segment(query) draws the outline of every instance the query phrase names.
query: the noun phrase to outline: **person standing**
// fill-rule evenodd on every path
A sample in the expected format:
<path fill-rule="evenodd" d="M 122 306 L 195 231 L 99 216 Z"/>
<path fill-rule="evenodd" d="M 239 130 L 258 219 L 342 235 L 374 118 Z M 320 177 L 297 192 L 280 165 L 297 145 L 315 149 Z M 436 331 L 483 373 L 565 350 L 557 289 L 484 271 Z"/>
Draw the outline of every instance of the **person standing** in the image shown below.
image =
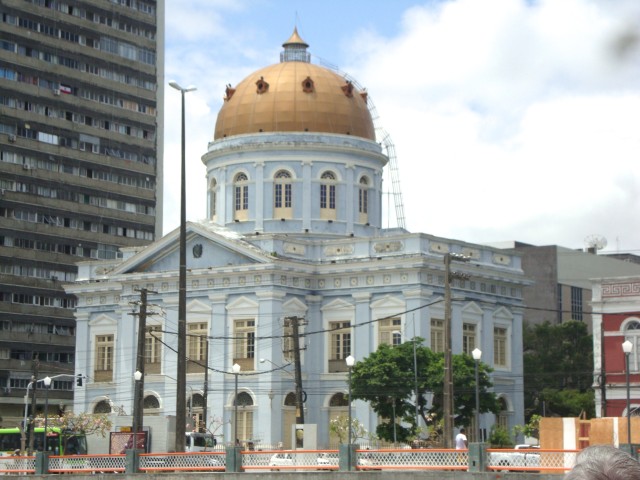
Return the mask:
<path fill-rule="evenodd" d="M 457 435 L 456 434 L 455 441 L 455 448 L 458 450 L 463 450 L 468 448 L 468 441 L 466 435 L 466 431 L 464 427 L 462 427 Z"/>

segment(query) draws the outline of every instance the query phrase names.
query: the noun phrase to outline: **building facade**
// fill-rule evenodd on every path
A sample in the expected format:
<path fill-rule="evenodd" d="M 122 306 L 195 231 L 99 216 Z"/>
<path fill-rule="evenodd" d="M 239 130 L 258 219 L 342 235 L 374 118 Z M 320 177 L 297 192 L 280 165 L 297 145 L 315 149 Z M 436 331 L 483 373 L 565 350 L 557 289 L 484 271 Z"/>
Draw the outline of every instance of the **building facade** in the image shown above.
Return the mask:
<path fill-rule="evenodd" d="M 532 325 L 545 323 L 558 324 L 572 320 L 586 323 L 590 332 L 592 324 L 592 278 L 634 275 L 640 275 L 640 266 L 637 262 L 637 256 L 631 255 L 620 257 L 615 255 L 597 254 L 597 250 L 591 249 L 586 251 L 571 249 L 555 245 L 538 246 L 509 241 L 509 245 L 502 245 L 522 257 L 522 266 L 526 276 L 532 280 L 531 284 L 524 289 L 524 300 L 527 307 L 524 321 Z"/>
<path fill-rule="evenodd" d="M 293 370 L 292 319 L 299 319 L 305 425 L 316 425 L 317 436 L 312 444 L 321 447 L 338 443 L 329 430 L 330 420 L 348 411 L 347 356 L 362 360 L 384 343 L 395 343 L 421 337 L 434 351 L 444 351 L 445 254 L 463 254 L 471 260 L 457 267 L 469 276 L 453 283 L 452 350 L 456 354 L 481 348 L 484 361 L 494 369 L 491 379 L 504 408 L 499 415 L 482 415 L 481 427 L 487 431 L 495 422 L 508 428 L 523 423 L 522 351 L 522 287 L 527 284 L 518 255 L 466 242 L 382 227 L 382 172 L 388 161 L 377 140 L 365 93 L 331 70 L 310 63 L 306 45 L 295 32 L 285 44 L 280 63 L 259 70 L 228 90 L 208 150 L 203 156 L 208 185 L 208 222 L 187 223 L 187 403 L 191 415 L 226 442 L 237 440 L 292 447 L 296 416 Z M 75 411 L 132 413 L 140 291 L 148 294 L 145 334 L 144 416 L 176 414 L 179 230 L 175 230 L 147 247 L 123 249 L 123 258 L 82 262 L 76 282 L 65 289 L 77 299 L 76 373 L 87 377 L 87 382 L 75 391 Z M 353 415 L 372 433 L 380 420 L 365 402 L 353 402 Z"/>
<path fill-rule="evenodd" d="M 49 399 L 51 405 L 72 404 L 74 381 L 76 327 L 73 315 L 76 299 L 65 292 L 62 285 L 76 280 L 79 259 L 116 259 L 120 247 L 150 244 L 162 233 L 162 170 L 161 125 L 163 89 L 157 78 L 163 78 L 164 9 L 163 0 L 104 1 L 3 0 L 0 6 L 1 21 L 0 36 L 0 350 L 0 407 L 4 425 L 13 426 L 23 419 L 24 396 L 43 385 L 30 386 L 31 376 L 53 378 Z"/>
<path fill-rule="evenodd" d="M 601 417 L 626 417 L 628 413 L 633 416 L 638 416 L 640 404 L 640 275 L 630 277 L 615 277 L 595 279 L 593 285 L 593 302 L 594 384 L 596 407 L 596 416 Z M 626 358 L 622 345 L 626 340 L 630 341 L 632 349 L 629 354 L 629 367 L 627 371 Z M 627 384 L 629 388 L 629 409 L 627 409 Z"/>

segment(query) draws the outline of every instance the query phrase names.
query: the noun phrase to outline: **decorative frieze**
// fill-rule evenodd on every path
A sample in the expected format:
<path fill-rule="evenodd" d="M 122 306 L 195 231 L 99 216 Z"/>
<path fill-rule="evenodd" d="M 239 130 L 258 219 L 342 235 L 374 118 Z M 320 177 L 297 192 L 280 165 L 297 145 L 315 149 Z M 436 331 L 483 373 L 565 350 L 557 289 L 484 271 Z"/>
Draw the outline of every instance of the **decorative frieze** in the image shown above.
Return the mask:
<path fill-rule="evenodd" d="M 383 253 L 398 252 L 404 250 L 403 242 L 398 241 L 392 241 L 388 242 L 376 242 L 373 246 L 374 252 L 379 253 Z"/>
<path fill-rule="evenodd" d="M 626 282 L 622 282 L 610 284 L 602 284 L 602 297 L 615 297 L 636 296 L 640 295 L 640 281 L 630 281 Z"/>
<path fill-rule="evenodd" d="M 445 254 L 450 252 L 449 245 L 444 243 L 436 242 L 431 242 L 429 245 L 429 251 L 431 252 Z"/>
<path fill-rule="evenodd" d="M 337 256 L 353 254 L 354 252 L 354 244 L 349 244 L 347 245 L 342 245 L 328 246 L 324 248 L 324 253 L 326 257 L 333 256 Z"/>
<path fill-rule="evenodd" d="M 511 261 L 511 257 L 507 255 L 497 253 L 495 254 L 494 254 L 492 259 L 494 264 L 507 266 L 510 265 Z"/>
<path fill-rule="evenodd" d="M 306 247 L 303 245 L 288 243 L 284 243 L 283 248 L 284 252 L 287 254 L 302 256 L 306 256 Z"/>

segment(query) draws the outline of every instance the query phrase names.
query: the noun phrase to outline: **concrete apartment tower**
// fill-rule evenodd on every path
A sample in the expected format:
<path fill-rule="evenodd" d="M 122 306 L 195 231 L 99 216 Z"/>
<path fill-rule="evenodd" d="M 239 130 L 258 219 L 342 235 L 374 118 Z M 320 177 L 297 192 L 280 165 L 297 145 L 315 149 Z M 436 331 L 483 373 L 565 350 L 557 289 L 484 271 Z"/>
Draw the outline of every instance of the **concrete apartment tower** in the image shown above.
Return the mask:
<path fill-rule="evenodd" d="M 18 426 L 25 416 L 40 413 L 44 404 L 43 383 L 36 384 L 37 401 L 35 411 L 31 409 L 32 376 L 53 378 L 48 395 L 49 412 L 72 405 L 73 387 L 80 382 L 75 376 L 75 298 L 65 293 L 62 284 L 76 280 L 77 262 L 83 259 L 116 259 L 120 247 L 146 245 L 162 234 L 162 142 L 163 88 L 164 0 L 101 1 L 3 0 L 0 5 L 0 260 L 0 426 Z"/>

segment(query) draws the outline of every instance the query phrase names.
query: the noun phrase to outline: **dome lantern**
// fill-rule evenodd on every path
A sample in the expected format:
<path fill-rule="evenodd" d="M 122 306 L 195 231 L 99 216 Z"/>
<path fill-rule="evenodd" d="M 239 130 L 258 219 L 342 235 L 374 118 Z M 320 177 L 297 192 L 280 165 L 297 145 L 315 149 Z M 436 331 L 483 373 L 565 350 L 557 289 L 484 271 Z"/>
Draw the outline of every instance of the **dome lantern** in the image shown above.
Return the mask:
<path fill-rule="evenodd" d="M 294 31 L 290 38 L 282 45 L 284 50 L 280 55 L 280 62 L 296 62 L 294 61 L 310 63 L 310 54 L 307 52 L 308 44 L 302 40 L 297 31 L 297 28 L 294 28 Z"/>

